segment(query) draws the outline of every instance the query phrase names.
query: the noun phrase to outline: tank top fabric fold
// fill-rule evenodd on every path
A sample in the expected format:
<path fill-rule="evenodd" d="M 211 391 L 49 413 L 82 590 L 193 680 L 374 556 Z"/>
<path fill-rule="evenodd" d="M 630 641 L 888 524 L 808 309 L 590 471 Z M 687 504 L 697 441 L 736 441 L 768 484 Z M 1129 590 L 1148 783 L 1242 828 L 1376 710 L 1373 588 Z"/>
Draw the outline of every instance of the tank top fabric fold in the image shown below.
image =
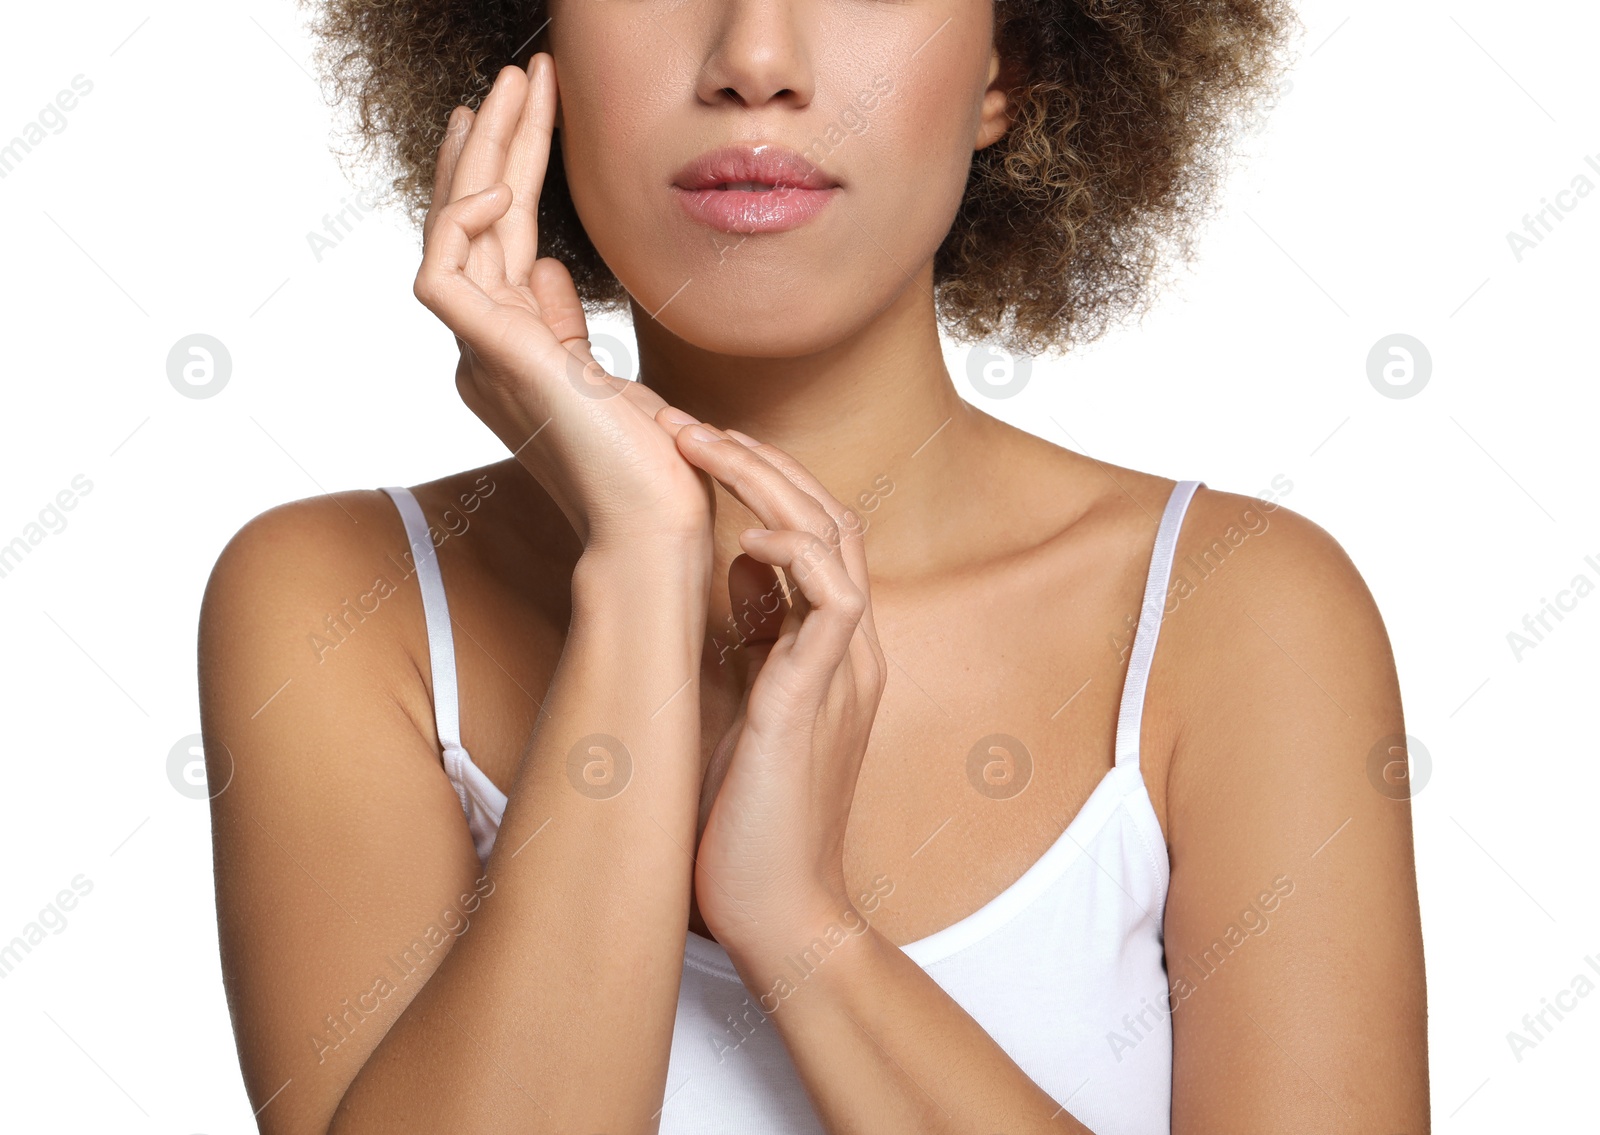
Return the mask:
<path fill-rule="evenodd" d="M 899 948 L 969 1013 L 1032 1080 L 1096 1135 L 1170 1135 L 1172 1038 L 1162 927 L 1170 873 L 1166 845 L 1140 769 L 1139 739 L 1149 675 L 1167 599 L 1176 542 L 1189 502 L 1203 481 L 1187 480 L 1175 484 L 1157 527 L 1119 706 L 1112 766 L 1053 844 L 1001 893 L 956 923 Z M 768 1012 L 782 1012 L 782 995 L 745 989 L 725 950 L 712 940 L 688 930 L 659 1135 L 822 1135 L 823 1129 Z M 490 857 L 507 800 L 460 744 L 454 644 L 442 577 L 426 519 L 409 489 L 385 486 L 406 525 L 424 603 L 436 720 L 445 772 L 454 787 L 481 863 Z M 822 939 L 789 958 L 791 988 L 799 989 L 830 948 Z"/>

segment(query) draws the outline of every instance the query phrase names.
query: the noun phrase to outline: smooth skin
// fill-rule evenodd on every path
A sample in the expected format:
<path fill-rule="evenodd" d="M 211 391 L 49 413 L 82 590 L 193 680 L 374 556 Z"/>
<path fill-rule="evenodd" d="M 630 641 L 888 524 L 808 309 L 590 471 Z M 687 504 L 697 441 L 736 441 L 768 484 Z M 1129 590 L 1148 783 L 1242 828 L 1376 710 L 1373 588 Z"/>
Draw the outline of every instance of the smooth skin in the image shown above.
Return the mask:
<path fill-rule="evenodd" d="M 983 47 L 988 8 L 954 1 L 878 8 L 704 0 L 650 15 L 682 53 L 654 66 L 623 5 L 555 5 L 549 53 L 503 72 L 477 114 L 458 107 L 443 147 L 415 292 L 461 343 L 457 390 L 514 456 L 416 489 L 436 536 L 456 633 L 465 748 L 510 799 L 494 853 L 481 871 L 439 756 L 419 591 L 394 565 L 407 543 L 392 502 L 373 490 L 295 502 L 257 516 L 228 543 L 208 585 L 201 621 L 202 724 L 214 783 L 213 822 L 222 960 L 246 1083 L 263 1132 L 657 1130 L 686 929 L 716 937 L 753 990 L 886 873 L 895 887 L 870 924 L 772 1018 L 828 1131 L 1086 1132 L 898 947 L 961 919 L 1010 884 L 1052 843 L 1111 765 L 1117 702 L 1155 528 L 1173 481 L 1096 461 L 1006 426 L 961 400 L 942 365 L 930 297 L 931 257 L 961 191 L 956 149 L 990 145 L 1007 126 L 998 57 Z M 1220 553 L 1226 564 L 1166 616 L 1147 697 L 1141 765 L 1173 863 L 1165 927 L 1168 958 L 1202 954 L 1275 877 L 1296 887 L 1279 915 L 1174 1012 L 1173 1132 L 1427 1131 L 1426 1009 L 1409 806 L 1373 789 L 1366 759 L 1377 739 L 1404 732 L 1394 660 L 1371 594 L 1333 537 L 1283 506 L 1238 543 L 1260 501 L 1201 488 L 1181 530 L 1176 558 Z M 837 157 L 846 191 L 832 217 L 745 248 L 653 317 L 640 298 L 710 264 L 644 184 L 709 146 L 762 129 L 791 142 L 839 111 L 821 95 L 905 53 L 923 43 L 866 140 Z M 537 195 L 555 125 L 584 223 L 633 293 L 645 383 L 622 383 L 598 371 L 566 269 L 536 255 Z M 1037 762 L 1028 790 L 1003 802 L 973 792 L 963 770 L 973 740 L 996 730 L 1024 738 Z M 575 739 L 598 732 L 625 739 L 635 763 L 627 789 L 606 799 L 576 789 L 567 761 Z M 607 212 L 605 169 L 625 159 L 644 171 L 629 215 Z M 786 263 L 785 319 L 757 319 L 764 280 Z M 358 595 L 335 648 L 307 646 Z M 615 152 L 621 129 L 659 139 L 647 154 Z M 930 156 L 907 170 L 896 146 L 920 134 Z M 930 184 L 895 215 L 896 178 Z M 784 570 L 788 598 L 773 607 L 773 566 Z M 892 271 L 859 251 L 873 236 Z M 648 225 L 655 246 L 623 250 Z"/>

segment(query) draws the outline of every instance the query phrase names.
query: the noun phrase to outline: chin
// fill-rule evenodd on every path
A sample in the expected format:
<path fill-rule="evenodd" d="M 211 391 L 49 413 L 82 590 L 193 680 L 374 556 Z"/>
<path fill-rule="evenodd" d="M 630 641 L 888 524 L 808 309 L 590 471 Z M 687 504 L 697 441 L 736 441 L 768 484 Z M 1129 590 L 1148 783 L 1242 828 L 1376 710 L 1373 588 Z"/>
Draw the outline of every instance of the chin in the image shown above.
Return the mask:
<path fill-rule="evenodd" d="M 701 350 L 723 356 L 751 358 L 798 358 L 814 355 L 835 346 L 855 329 L 843 324 L 844 315 L 817 304 L 796 302 L 792 297 L 765 295 L 753 291 L 729 295 L 722 299 L 708 296 L 699 303 L 679 305 L 686 297 L 681 296 L 657 317 L 657 321 L 677 338 Z"/>
<path fill-rule="evenodd" d="M 785 254 L 780 261 L 778 244 L 765 257 L 748 242 L 735 251 L 731 247 L 723 259 L 708 258 L 698 265 L 679 260 L 675 269 L 660 262 L 646 267 L 640 276 L 618 275 L 644 313 L 660 310 L 655 320 L 674 336 L 699 349 L 716 354 L 752 358 L 795 358 L 821 353 L 855 334 L 893 297 L 887 294 L 864 302 L 868 281 L 853 279 L 837 257 L 829 268 Z M 893 281 L 874 280 L 880 287 Z"/>

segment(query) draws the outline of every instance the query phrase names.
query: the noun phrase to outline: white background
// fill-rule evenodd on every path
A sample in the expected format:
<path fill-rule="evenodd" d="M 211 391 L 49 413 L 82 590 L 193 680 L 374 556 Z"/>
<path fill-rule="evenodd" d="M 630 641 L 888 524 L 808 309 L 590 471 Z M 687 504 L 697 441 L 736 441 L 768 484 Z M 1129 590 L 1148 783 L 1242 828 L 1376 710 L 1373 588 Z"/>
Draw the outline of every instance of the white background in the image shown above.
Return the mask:
<path fill-rule="evenodd" d="M 1037 434 L 1108 461 L 1250 494 L 1288 477 L 1283 503 L 1334 533 L 1363 573 L 1387 621 L 1402 678 L 1408 730 L 1433 761 L 1413 803 L 1428 970 L 1434 1128 L 1445 1133 L 1593 1129 L 1593 1074 L 1600 1051 L 1600 995 L 1590 996 L 1519 1062 L 1506 1036 L 1597 958 L 1595 686 L 1600 597 L 1587 597 L 1518 661 L 1506 636 L 1580 574 L 1600 584 L 1600 530 L 1595 511 L 1595 275 L 1600 192 L 1586 197 L 1519 263 L 1506 235 L 1600 159 L 1596 7 L 1568 0 L 1510 20 L 1502 3 L 1304 3 L 1301 57 L 1203 237 L 1201 260 L 1167 289 L 1154 313 L 1071 360 L 1039 360 L 1016 397 L 988 399 L 969 382 L 967 350 L 948 352 L 964 395 Z M 452 338 L 410 295 L 419 246 L 399 218 L 374 213 L 318 263 L 305 237 L 356 191 L 329 154 L 330 115 L 311 76 L 310 42 L 288 4 L 12 5 L 0 78 L 0 141 L 20 131 L 80 73 L 94 89 L 0 181 L 7 245 L 0 289 L 5 365 L 0 544 L 19 534 L 80 473 L 93 487 L 0 584 L 7 752 L 0 830 L 0 944 L 19 933 L 79 874 L 93 889 L 0 983 L 0 1122 L 9 1129 L 219 1133 L 253 1131 L 219 976 L 206 803 L 177 792 L 166 771 L 172 746 L 198 730 L 194 647 L 199 596 L 217 552 L 243 522 L 274 504 L 331 490 L 417 483 L 505 455 L 454 392 Z M 211 398 L 183 397 L 167 380 L 173 343 L 197 331 L 220 338 L 233 359 L 227 387 Z M 1432 357 L 1429 384 L 1407 399 L 1381 395 L 1367 378 L 1368 351 L 1393 332 L 1417 337 Z"/>

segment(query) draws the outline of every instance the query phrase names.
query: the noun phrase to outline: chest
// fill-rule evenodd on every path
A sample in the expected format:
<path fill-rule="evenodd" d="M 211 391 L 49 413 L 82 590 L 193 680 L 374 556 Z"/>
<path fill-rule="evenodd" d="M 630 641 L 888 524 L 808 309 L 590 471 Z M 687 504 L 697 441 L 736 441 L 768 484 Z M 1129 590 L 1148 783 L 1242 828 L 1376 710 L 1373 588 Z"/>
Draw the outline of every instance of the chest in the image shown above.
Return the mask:
<path fill-rule="evenodd" d="M 879 614 L 879 629 L 891 669 L 858 782 L 846 838 L 845 871 L 854 895 L 876 891 L 882 898 L 873 923 L 896 943 L 913 942 L 959 921 L 1011 886 L 1056 843 L 1114 764 L 1118 715 L 1127 665 L 1126 636 L 1090 631 L 1120 622 L 1103 609 L 1086 620 L 1061 610 L 1047 616 L 1034 604 L 992 595 L 985 603 L 944 609 L 936 619 L 917 609 Z M 1164 761 L 1157 757 L 1145 769 L 1147 782 L 1163 783 Z M 1160 728 L 1144 729 L 1150 748 L 1164 752 Z"/>
<path fill-rule="evenodd" d="M 912 942 L 959 921 L 1011 886 L 1059 839 L 1114 763 L 1118 716 L 1136 619 L 1139 579 L 1115 580 L 1043 600 L 1030 589 L 991 590 L 932 603 L 922 596 L 874 597 L 875 619 L 890 669 L 860 773 L 847 828 L 844 870 L 852 895 L 875 895 L 872 923 L 894 943 Z M 509 789 L 543 694 L 561 654 L 563 620 L 530 618 L 473 619 L 482 628 L 458 639 L 464 744 L 491 780 Z M 710 664 L 702 670 L 702 758 L 707 757 L 736 717 L 744 680 L 735 668 Z M 1153 680 L 1146 697 L 1141 768 L 1164 831 L 1166 810 L 1160 792 L 1171 742 L 1164 685 Z M 702 789 L 702 816 L 717 788 L 709 779 Z M 707 658 L 717 651 L 714 635 L 707 635 Z"/>

